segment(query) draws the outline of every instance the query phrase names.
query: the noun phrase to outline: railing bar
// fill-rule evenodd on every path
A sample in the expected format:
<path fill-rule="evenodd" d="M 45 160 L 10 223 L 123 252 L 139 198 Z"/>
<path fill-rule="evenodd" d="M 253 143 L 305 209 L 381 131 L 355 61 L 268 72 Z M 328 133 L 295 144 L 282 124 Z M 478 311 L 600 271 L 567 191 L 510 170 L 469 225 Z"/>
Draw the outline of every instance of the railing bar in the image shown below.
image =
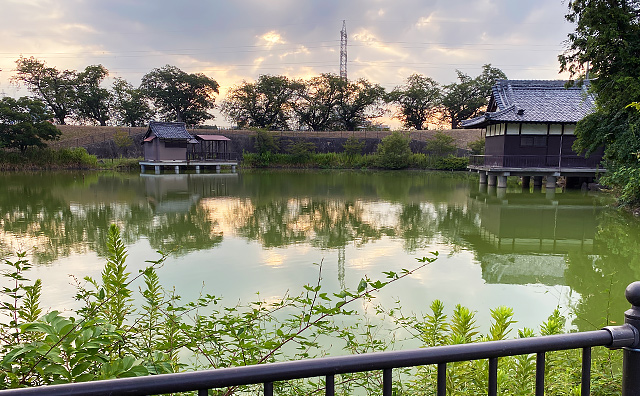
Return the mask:
<path fill-rule="evenodd" d="M 584 347 L 582 353 L 582 368 L 581 391 L 581 396 L 589 396 L 591 392 L 590 393 L 591 373 L 591 352 L 592 352 L 590 347 Z"/>
<path fill-rule="evenodd" d="M 392 396 L 392 369 L 388 368 L 383 370 L 383 396 Z"/>
<path fill-rule="evenodd" d="M 537 353 L 536 362 L 536 383 L 535 396 L 544 396 L 545 378 L 545 352 Z"/>
<path fill-rule="evenodd" d="M 497 396 L 497 378 L 498 358 L 490 358 L 489 361 L 488 385 L 488 396 Z"/>
<path fill-rule="evenodd" d="M 264 385 L 264 396 L 273 396 L 273 382 L 265 382 Z"/>
<path fill-rule="evenodd" d="M 446 396 L 446 382 L 447 364 L 445 363 L 439 363 L 437 366 L 437 396 Z"/>
<path fill-rule="evenodd" d="M 332 373 L 326 376 L 325 396 L 334 396 L 335 392 L 335 377 Z"/>

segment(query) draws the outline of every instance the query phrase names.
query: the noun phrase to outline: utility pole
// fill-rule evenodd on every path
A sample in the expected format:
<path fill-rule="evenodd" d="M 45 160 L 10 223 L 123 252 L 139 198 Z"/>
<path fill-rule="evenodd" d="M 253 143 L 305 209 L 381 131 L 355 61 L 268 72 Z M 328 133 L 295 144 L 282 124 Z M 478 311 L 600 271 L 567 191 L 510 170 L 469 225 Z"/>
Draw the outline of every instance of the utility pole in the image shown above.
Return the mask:
<path fill-rule="evenodd" d="M 340 57 L 340 77 L 345 80 L 347 80 L 347 39 L 346 22 L 347 21 L 343 20 L 343 24 L 341 32 Z"/>

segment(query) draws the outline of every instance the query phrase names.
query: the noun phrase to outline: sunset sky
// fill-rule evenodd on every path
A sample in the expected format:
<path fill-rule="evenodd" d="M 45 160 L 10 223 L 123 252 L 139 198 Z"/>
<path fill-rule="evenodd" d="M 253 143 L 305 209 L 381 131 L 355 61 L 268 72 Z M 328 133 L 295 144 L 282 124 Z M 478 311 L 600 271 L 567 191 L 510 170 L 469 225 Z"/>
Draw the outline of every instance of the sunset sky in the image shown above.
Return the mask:
<path fill-rule="evenodd" d="M 142 76 L 154 68 L 170 64 L 190 73 L 201 72 L 218 81 L 222 87 L 218 101 L 223 98 L 228 88 L 245 80 L 252 81 L 262 74 L 286 75 L 290 77 L 307 77 L 325 73 L 339 73 L 340 34 L 342 21 L 346 19 L 348 38 L 348 75 L 349 79 L 366 78 L 389 89 L 402 84 L 410 74 L 419 73 L 433 78 L 442 84 L 454 83 L 457 69 L 474 76 L 480 73 L 482 65 L 488 63 L 501 69 L 512 79 L 559 79 L 557 57 L 564 48 L 563 42 L 574 27 L 563 19 L 567 9 L 566 0 L 394 0 L 271 0 L 267 1 L 249 0 L 173 0 L 0 0 L 1 19 L 0 32 L 0 94 L 17 97 L 28 93 L 10 82 L 18 56 L 32 56 L 60 69 L 84 69 L 87 65 L 102 64 L 110 71 L 110 77 L 122 77 L 137 86 Z"/>

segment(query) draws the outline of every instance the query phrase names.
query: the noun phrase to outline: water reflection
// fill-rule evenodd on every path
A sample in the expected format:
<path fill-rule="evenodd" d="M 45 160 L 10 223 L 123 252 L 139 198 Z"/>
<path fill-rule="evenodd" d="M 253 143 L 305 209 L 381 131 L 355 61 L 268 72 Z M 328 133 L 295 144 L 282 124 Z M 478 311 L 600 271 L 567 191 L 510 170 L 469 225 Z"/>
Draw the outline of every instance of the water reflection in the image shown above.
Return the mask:
<path fill-rule="evenodd" d="M 225 243 L 237 247 L 240 240 L 270 250 L 298 246 L 334 252 L 337 259 L 337 280 L 343 287 L 349 259 L 368 254 L 368 246 L 395 244 L 410 257 L 443 245 L 453 255 L 469 251 L 481 269 L 481 280 L 487 285 L 541 285 L 550 290 L 555 287 L 569 287 L 574 296 L 575 325 L 581 329 L 591 329 L 612 321 L 619 321 L 626 306 L 623 296 L 624 287 L 640 275 L 640 224 L 637 219 L 606 207 L 603 196 L 564 192 L 551 195 L 513 190 L 494 191 L 478 189 L 476 180 L 465 174 L 413 172 L 309 172 L 261 171 L 232 174 L 129 175 L 96 173 L 61 173 L 9 174 L 0 176 L 0 251 L 5 255 L 17 250 L 33 248 L 35 263 L 49 265 L 62 258 L 96 252 L 100 257 L 105 255 L 106 230 L 113 221 L 120 225 L 125 242 L 130 245 L 145 239 L 153 250 L 172 251 L 175 257 L 185 257 L 195 252 L 217 251 L 217 255 L 242 257 L 243 251 L 224 253 Z M 283 254 L 279 254 L 278 269 L 290 266 Z"/>

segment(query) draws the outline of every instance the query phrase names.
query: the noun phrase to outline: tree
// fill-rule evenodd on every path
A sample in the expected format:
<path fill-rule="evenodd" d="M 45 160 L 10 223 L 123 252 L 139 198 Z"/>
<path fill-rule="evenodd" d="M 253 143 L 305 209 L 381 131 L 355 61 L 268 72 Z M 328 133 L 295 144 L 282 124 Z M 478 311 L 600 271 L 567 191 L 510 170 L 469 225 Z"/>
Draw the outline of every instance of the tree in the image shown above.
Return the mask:
<path fill-rule="evenodd" d="M 500 69 L 494 68 L 489 64 L 484 64 L 482 73 L 474 79 L 458 70 L 456 70 L 459 82 L 451 84 L 445 86 L 445 93 L 442 99 L 443 118 L 451 123 L 451 129 L 457 128 L 462 120 L 478 116 L 485 109 L 491 94 L 491 89 L 496 80 L 508 78 Z"/>
<path fill-rule="evenodd" d="M 247 126 L 271 130 L 288 129 L 291 116 L 292 102 L 294 95 L 298 89 L 298 82 L 291 80 L 284 76 L 261 75 L 256 82 L 251 83 L 246 81 L 230 90 L 221 107 L 221 111 L 231 120 L 235 121 L 241 127 Z"/>
<path fill-rule="evenodd" d="M 340 90 L 344 85 L 342 78 L 334 74 L 326 73 L 312 78 L 299 85 L 300 90 L 294 103 L 294 110 L 298 118 L 299 123 L 315 131 L 324 131 L 333 129 L 336 123 L 336 108 Z"/>
<path fill-rule="evenodd" d="M 413 74 L 407 78 L 406 84 L 395 88 L 388 96 L 388 101 L 399 105 L 400 111 L 393 117 L 402 121 L 404 128 L 420 130 L 427 129 L 425 124 L 434 117 L 440 105 L 441 91 L 437 82 L 430 78 L 419 74 Z"/>
<path fill-rule="evenodd" d="M 49 122 L 53 115 L 48 111 L 44 102 L 38 99 L 33 99 L 26 97 L 22 97 L 17 100 L 9 97 L 0 99 L 0 147 L 7 148 L 15 148 L 23 152 L 30 146 L 42 147 L 46 147 L 45 141 L 55 140 L 58 139 L 61 133 L 54 125 Z"/>
<path fill-rule="evenodd" d="M 141 90 L 153 103 L 164 120 L 184 122 L 188 125 L 196 125 L 215 117 L 207 112 L 214 107 L 215 98 L 214 94 L 218 93 L 219 85 L 216 81 L 201 73 L 189 74 L 174 66 L 168 65 L 161 68 L 156 68 L 142 77 Z"/>
<path fill-rule="evenodd" d="M 574 150 L 590 154 L 604 145 L 604 156 L 607 172 L 601 180 L 619 191 L 623 203 L 634 205 L 640 204 L 640 142 L 640 113 L 627 106 L 640 98 L 640 2 L 636 0 L 574 0 L 569 2 L 569 11 L 565 18 L 576 25 L 575 31 L 568 35 L 567 48 L 559 57 L 561 71 L 568 71 L 572 77 L 582 84 L 586 78 L 587 64 L 592 78 L 588 80 L 589 90 L 596 95 L 596 111 L 577 123 Z"/>
<path fill-rule="evenodd" d="M 102 126 L 106 126 L 106 123 L 109 119 L 109 106 L 111 98 L 111 93 L 106 89 L 99 86 L 109 74 L 108 70 L 102 65 L 91 65 L 86 67 L 84 71 L 77 74 L 75 85 L 75 101 L 74 108 L 76 113 L 76 117 L 81 120 L 90 120 L 98 122 Z"/>
<path fill-rule="evenodd" d="M 382 101 L 385 96 L 384 88 L 377 84 L 373 84 L 365 79 L 360 79 L 354 82 L 342 79 L 338 86 L 339 90 L 336 102 L 335 115 L 338 129 L 344 130 L 353 131 L 362 126 L 369 120 L 383 115 Z"/>
<path fill-rule="evenodd" d="M 112 117 L 118 125 L 134 127 L 143 126 L 153 117 L 154 113 L 150 107 L 143 93 L 140 89 L 135 88 L 125 80 L 121 78 L 115 78 L 113 84 L 111 92 L 112 104 L 111 110 L 112 112 Z"/>
<path fill-rule="evenodd" d="M 412 153 L 410 147 L 411 137 L 396 131 L 391 134 L 384 137 L 378 145 L 376 152 L 378 166 L 388 169 L 399 169 L 406 168 L 409 163 L 409 159 Z"/>
<path fill-rule="evenodd" d="M 60 71 L 53 67 L 46 67 L 45 62 L 37 60 L 33 57 L 28 58 L 20 57 L 16 62 L 16 75 L 12 77 L 12 81 L 25 84 L 28 90 L 44 101 L 48 107 L 52 110 L 59 124 L 64 125 L 66 117 L 70 115 L 73 106 L 75 95 L 75 71 L 64 70 Z"/>

